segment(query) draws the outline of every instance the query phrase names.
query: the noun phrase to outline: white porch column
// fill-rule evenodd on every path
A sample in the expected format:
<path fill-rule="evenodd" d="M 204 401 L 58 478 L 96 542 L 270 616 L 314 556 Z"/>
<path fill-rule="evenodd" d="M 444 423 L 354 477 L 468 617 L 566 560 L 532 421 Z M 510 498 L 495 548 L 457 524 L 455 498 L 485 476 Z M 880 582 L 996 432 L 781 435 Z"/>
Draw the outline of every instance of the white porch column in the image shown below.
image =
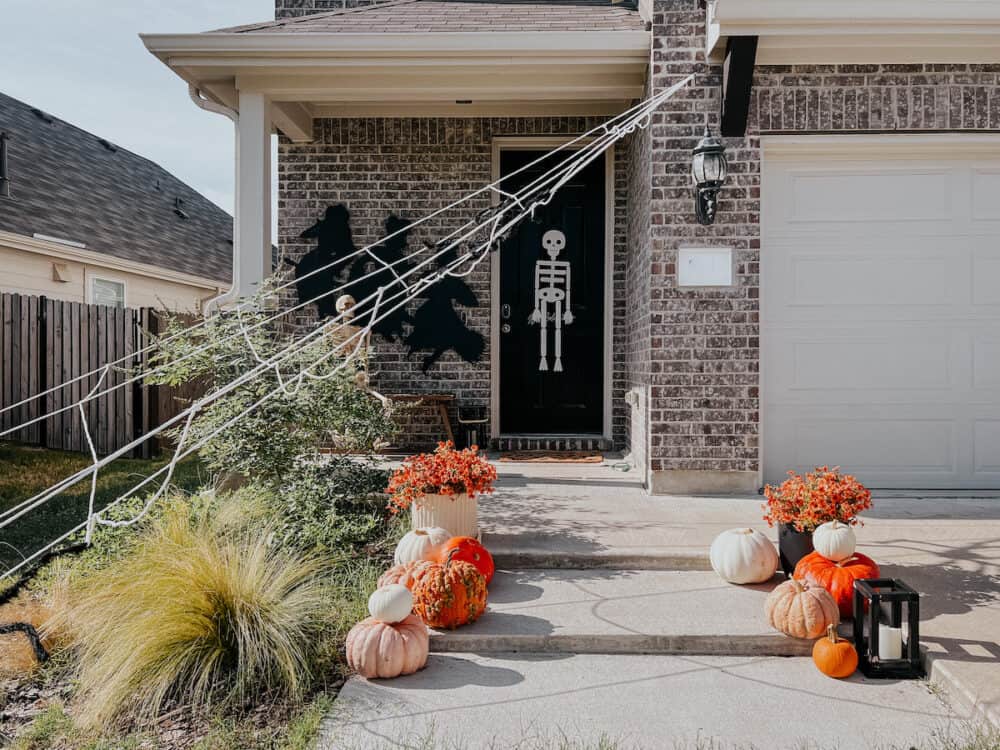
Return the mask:
<path fill-rule="evenodd" d="M 271 139 L 272 125 L 269 100 L 261 93 L 239 91 L 239 116 L 237 130 L 237 152 L 235 222 L 234 242 L 235 250 L 234 286 L 238 290 L 237 297 L 252 296 L 259 290 L 261 283 L 271 272 L 272 249 L 271 234 Z"/>

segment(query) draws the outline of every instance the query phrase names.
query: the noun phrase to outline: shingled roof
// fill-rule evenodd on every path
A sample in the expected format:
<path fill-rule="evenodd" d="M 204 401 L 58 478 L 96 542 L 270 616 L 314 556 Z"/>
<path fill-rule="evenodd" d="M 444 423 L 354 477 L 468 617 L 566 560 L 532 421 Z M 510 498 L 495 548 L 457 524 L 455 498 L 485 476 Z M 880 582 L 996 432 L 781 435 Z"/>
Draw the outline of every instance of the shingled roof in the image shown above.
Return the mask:
<path fill-rule="evenodd" d="M 218 30 L 210 33 L 403 33 L 575 31 L 633 31 L 645 29 L 645 24 L 632 2 L 613 3 L 609 0 L 391 0 L 377 5 L 358 7 Z"/>
<path fill-rule="evenodd" d="M 0 198 L 0 229 L 29 237 L 40 234 L 85 244 L 87 250 L 225 282 L 232 280 L 232 216 L 154 163 L 13 98 L 0 94 L 0 131 L 8 133 L 11 198 Z"/>

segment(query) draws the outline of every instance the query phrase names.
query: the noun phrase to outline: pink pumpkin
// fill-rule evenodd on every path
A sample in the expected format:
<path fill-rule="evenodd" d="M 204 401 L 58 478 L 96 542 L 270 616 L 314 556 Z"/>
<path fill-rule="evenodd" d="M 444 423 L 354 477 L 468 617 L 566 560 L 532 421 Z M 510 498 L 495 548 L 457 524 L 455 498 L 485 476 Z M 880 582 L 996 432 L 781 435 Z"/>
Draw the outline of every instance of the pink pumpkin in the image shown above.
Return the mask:
<path fill-rule="evenodd" d="M 385 623 L 370 617 L 356 624 L 347 635 L 346 650 L 348 665 L 361 676 L 368 678 L 391 678 L 416 672 L 425 666 L 429 650 L 429 633 L 421 618 L 411 615 L 399 623 Z"/>

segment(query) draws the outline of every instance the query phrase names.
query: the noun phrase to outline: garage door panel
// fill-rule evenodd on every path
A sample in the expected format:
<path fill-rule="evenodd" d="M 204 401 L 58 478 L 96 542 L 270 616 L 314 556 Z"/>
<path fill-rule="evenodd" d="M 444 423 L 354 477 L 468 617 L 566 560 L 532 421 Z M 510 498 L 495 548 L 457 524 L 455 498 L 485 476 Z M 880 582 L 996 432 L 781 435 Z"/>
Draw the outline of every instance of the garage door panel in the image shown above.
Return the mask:
<path fill-rule="evenodd" d="M 952 217 L 953 173 L 944 169 L 922 170 L 894 167 L 883 169 L 839 167 L 834 169 L 828 166 L 817 169 L 799 169 L 790 172 L 790 187 L 793 197 L 788 222 L 823 222 L 950 221 Z"/>
<path fill-rule="evenodd" d="M 922 331 L 915 328 L 905 332 L 852 329 L 815 331 L 772 329 L 773 341 L 769 343 L 763 365 L 766 375 L 771 403 L 810 402 L 824 394 L 829 397 L 857 398 L 857 391 L 865 392 L 864 401 L 874 403 L 901 397 L 912 401 L 914 391 L 931 390 L 927 397 L 941 399 L 941 392 L 965 385 L 955 382 L 953 369 L 950 365 L 953 354 L 961 350 L 963 337 L 952 331 Z"/>
<path fill-rule="evenodd" d="M 1000 222 L 1000 201 L 996 200 L 1000 192 L 1000 169 L 974 169 L 972 176 L 972 216 L 975 221 Z"/>
<path fill-rule="evenodd" d="M 875 488 L 1000 488 L 1000 160 L 984 163 L 982 159 L 923 160 L 917 152 L 908 160 L 846 162 L 831 150 L 825 158 L 765 159 L 762 180 L 761 323 L 762 439 L 765 481 L 780 481 L 788 469 L 804 471 L 821 464 L 841 465 Z"/>

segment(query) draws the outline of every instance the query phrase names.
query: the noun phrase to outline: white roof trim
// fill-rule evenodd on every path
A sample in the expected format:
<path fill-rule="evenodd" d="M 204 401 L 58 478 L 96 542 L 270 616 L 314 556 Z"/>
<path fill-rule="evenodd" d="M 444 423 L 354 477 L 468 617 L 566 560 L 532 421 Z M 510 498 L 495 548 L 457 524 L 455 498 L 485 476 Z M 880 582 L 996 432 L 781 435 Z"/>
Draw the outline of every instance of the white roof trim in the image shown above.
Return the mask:
<path fill-rule="evenodd" d="M 650 32 L 635 30 L 629 31 L 460 32 L 415 33 L 321 33 L 301 32 L 166 34 L 140 34 L 146 48 L 161 58 L 179 53 L 276 53 L 285 56 L 303 53 L 330 57 L 361 54 L 396 56 L 402 53 L 489 55 L 498 51 L 540 54 L 570 51 L 649 51 Z"/>
<path fill-rule="evenodd" d="M 759 36 L 757 63 L 761 64 L 910 63 L 1000 63 L 1000 0 L 779 0 L 713 0 L 708 7 L 708 53 L 713 60 L 721 59 L 729 36 Z"/>
<path fill-rule="evenodd" d="M 8 248 L 43 255 L 61 260 L 76 262 L 105 269 L 139 275 L 209 290 L 216 290 L 229 288 L 225 282 L 176 271 L 149 264 L 123 259 L 103 253 L 72 247 L 63 243 L 4 231 L 0 231 L 0 247 Z"/>
<path fill-rule="evenodd" d="M 340 104 L 346 111 L 378 110 L 388 117 L 417 110 L 427 115 L 455 113 L 456 101 L 472 101 L 475 106 L 493 111 L 527 102 L 535 110 L 545 101 L 556 115 L 560 102 L 566 102 L 567 115 L 578 112 L 589 101 L 594 110 L 604 111 L 609 101 L 623 101 L 642 96 L 649 63 L 651 35 L 650 31 L 574 31 L 398 33 L 258 33 L 149 34 L 141 36 L 147 48 L 178 75 L 227 107 L 237 107 L 237 91 L 257 92 L 282 109 L 274 124 L 292 140 L 309 140 L 308 118 L 322 109 L 327 113 Z"/>

